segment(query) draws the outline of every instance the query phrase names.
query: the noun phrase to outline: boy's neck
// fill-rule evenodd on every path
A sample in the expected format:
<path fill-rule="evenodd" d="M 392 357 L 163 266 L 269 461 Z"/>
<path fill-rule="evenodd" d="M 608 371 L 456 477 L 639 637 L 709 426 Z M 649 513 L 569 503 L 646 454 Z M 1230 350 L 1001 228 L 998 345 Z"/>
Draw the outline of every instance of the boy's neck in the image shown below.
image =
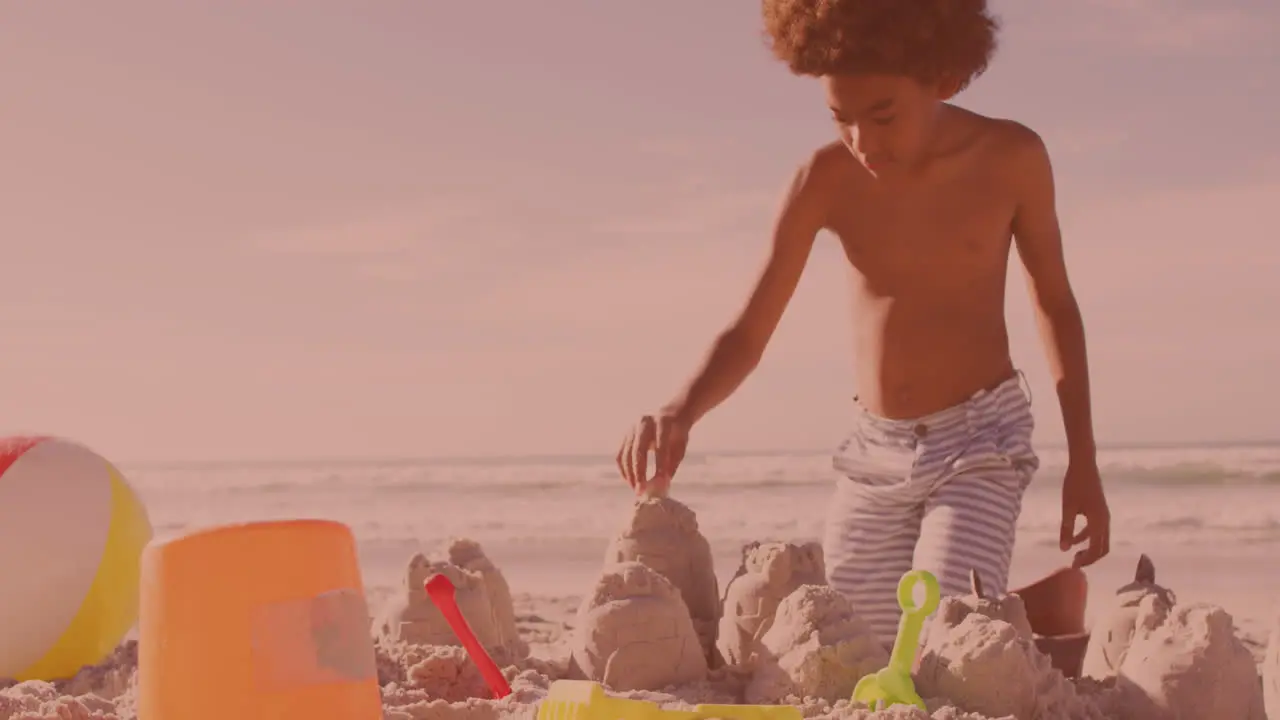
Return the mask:
<path fill-rule="evenodd" d="M 958 144 L 958 140 L 966 134 L 963 111 L 943 101 L 939 101 L 924 144 L 920 153 L 906 166 L 905 179 L 917 179 L 927 175 L 940 161 L 953 154 Z"/>

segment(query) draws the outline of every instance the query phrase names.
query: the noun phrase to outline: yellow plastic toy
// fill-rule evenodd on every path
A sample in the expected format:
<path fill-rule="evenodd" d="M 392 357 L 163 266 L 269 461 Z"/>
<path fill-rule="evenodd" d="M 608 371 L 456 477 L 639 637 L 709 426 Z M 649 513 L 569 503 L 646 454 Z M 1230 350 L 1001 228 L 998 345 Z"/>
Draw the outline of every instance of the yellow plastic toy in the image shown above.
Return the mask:
<path fill-rule="evenodd" d="M 539 706 L 537 720 L 705 720 L 711 718 L 722 718 L 726 720 L 803 720 L 799 708 L 790 706 L 754 705 L 698 705 L 691 711 L 665 710 L 653 702 L 618 698 L 608 695 L 600 684 L 588 681 L 562 680 L 553 683 L 547 696 Z"/>
<path fill-rule="evenodd" d="M 915 570 L 905 574 L 900 581 L 897 593 L 898 602 L 903 612 L 888 666 L 859 680 L 853 692 L 852 701 L 864 703 L 873 709 L 881 709 L 898 704 L 909 704 L 926 710 L 924 702 L 915 691 L 912 673 L 924 620 L 937 609 L 940 602 L 940 590 L 936 577 L 927 571 Z M 925 593 L 924 603 L 917 608 L 914 601 L 914 590 L 918 583 L 923 584 Z"/>

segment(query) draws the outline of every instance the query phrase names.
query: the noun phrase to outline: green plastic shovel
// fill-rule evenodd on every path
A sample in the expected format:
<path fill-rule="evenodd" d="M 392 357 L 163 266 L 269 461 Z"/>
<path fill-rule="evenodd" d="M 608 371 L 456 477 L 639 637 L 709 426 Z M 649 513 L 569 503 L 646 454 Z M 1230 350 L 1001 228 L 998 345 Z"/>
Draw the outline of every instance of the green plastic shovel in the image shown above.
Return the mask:
<path fill-rule="evenodd" d="M 937 609 L 940 601 L 940 590 L 936 577 L 924 570 L 915 570 L 905 574 L 900 581 L 897 593 L 898 603 L 903 612 L 888 666 L 859 680 L 853 692 L 852 700 L 866 705 L 874 710 L 900 704 L 907 704 L 926 709 L 923 701 L 915 691 L 912 671 L 925 619 Z M 916 583 L 923 583 L 925 594 L 923 605 L 917 607 L 913 598 Z"/>

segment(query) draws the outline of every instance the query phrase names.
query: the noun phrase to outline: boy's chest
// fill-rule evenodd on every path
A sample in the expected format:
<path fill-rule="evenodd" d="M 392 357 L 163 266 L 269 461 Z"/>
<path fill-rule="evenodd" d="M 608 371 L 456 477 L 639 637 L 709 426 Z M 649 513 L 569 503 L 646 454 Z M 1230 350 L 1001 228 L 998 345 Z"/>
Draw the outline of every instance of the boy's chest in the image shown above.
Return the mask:
<path fill-rule="evenodd" d="M 1013 192 L 994 179 L 978 175 L 965 175 L 946 182 L 900 191 L 851 192 L 833 211 L 829 226 L 840 238 L 849 260 L 866 278 L 888 280 L 913 278 L 937 283 L 944 276 L 958 282 L 967 282 L 974 274 L 983 275 L 998 271 L 1002 277 L 1007 265 L 1016 199 Z"/>

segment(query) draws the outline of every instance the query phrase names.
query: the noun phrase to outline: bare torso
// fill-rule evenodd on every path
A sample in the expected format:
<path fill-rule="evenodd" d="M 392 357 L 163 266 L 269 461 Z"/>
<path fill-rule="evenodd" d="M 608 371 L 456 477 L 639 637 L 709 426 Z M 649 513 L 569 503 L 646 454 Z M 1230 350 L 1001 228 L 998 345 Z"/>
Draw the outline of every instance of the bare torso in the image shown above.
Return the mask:
<path fill-rule="evenodd" d="M 961 129 L 953 146 L 940 155 L 920 177 L 891 183 L 874 178 L 841 144 L 832 146 L 830 161 L 838 164 L 830 192 L 827 228 L 838 236 L 852 267 L 856 382 L 860 401 L 872 413 L 893 418 L 914 418 L 955 405 L 982 389 L 992 387 L 1014 375 L 1005 322 L 1005 291 L 1016 189 L 1001 164 L 1002 123 L 956 109 Z"/>

